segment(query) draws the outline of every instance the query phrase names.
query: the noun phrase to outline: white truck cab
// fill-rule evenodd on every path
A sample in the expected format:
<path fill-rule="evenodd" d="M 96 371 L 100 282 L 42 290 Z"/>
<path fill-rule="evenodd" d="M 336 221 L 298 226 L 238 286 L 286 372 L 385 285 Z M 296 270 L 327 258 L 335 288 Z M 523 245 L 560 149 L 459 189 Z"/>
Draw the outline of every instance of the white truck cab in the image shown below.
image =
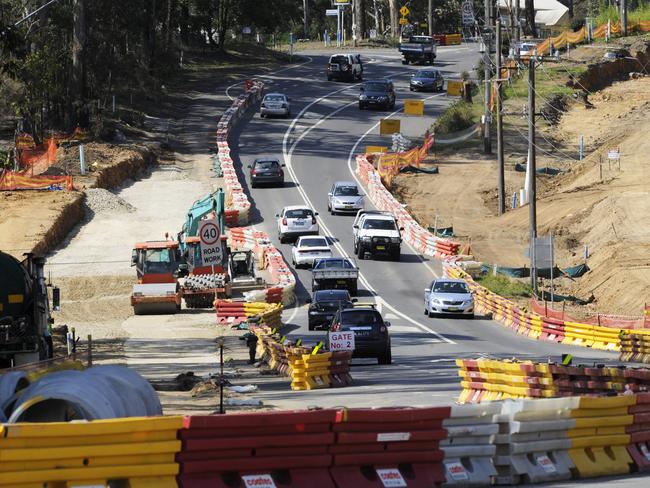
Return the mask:
<path fill-rule="evenodd" d="M 353 226 L 354 250 L 359 259 L 364 259 L 367 252 L 372 255 L 381 254 L 385 254 L 395 261 L 399 261 L 401 253 L 401 230 L 395 217 L 391 214 L 387 212 L 360 210 L 357 214 Z"/>

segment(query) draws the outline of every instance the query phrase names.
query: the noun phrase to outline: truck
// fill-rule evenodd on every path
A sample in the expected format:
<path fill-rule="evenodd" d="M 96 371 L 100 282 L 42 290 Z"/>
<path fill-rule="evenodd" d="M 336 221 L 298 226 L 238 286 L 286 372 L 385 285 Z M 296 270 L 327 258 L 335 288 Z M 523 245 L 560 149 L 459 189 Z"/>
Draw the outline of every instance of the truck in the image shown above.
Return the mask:
<path fill-rule="evenodd" d="M 312 291 L 343 288 L 348 290 L 351 295 L 356 295 L 358 291 L 358 280 L 359 270 L 356 264 L 353 260 L 346 258 L 332 257 L 334 258 L 323 258 L 315 261 L 312 271 Z"/>
<path fill-rule="evenodd" d="M 377 254 L 383 254 L 387 255 L 394 261 L 399 261 L 401 254 L 401 245 L 402 241 L 401 234 L 402 228 L 398 226 L 397 220 L 390 212 L 364 210 L 360 210 L 357 215 L 353 224 L 353 243 L 354 251 L 357 255 L 359 259 L 364 259 L 366 254 L 373 256 Z"/>
<path fill-rule="evenodd" d="M 402 64 L 406 64 L 418 62 L 433 65 L 437 53 L 436 46 L 436 42 L 433 37 L 429 36 L 416 35 L 408 37 L 408 42 L 400 43 L 399 51 L 403 56 Z"/>
<path fill-rule="evenodd" d="M 50 305 L 49 294 L 44 272 L 45 259 L 29 253 L 25 255 L 25 259 L 20 261 L 11 255 L 0 251 L 0 369 L 53 358 L 53 345 L 50 328 L 54 321 L 51 315 L 51 310 L 58 310 L 60 305 L 60 293 L 58 288 L 52 287 L 52 309 Z"/>

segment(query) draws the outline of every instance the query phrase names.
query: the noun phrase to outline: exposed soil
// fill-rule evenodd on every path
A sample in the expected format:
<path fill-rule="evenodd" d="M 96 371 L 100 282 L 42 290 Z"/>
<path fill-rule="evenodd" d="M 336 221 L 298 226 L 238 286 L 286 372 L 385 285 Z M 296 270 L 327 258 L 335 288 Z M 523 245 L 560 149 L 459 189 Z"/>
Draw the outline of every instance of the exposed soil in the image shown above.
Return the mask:
<path fill-rule="evenodd" d="M 557 126 L 540 127 L 540 133 L 557 147 L 552 159 L 543 154 L 538 159 L 538 168 L 547 165 L 569 171 L 559 176 L 538 175 L 538 235 L 553 233 L 556 238 L 557 263 L 561 268 L 583 263 L 584 246 L 588 246 L 590 272 L 574 281 L 562 279 L 559 290 L 585 299 L 594 294 L 596 301 L 581 309 L 585 312 L 594 312 L 638 315 L 650 296 L 650 229 L 647 224 L 650 211 L 650 141 L 647 136 L 650 126 L 650 78 L 642 78 L 617 83 L 601 91 L 588 95 L 593 108 L 586 108 L 584 104 L 572 103 Z M 528 206 L 511 210 L 501 217 L 496 214 L 497 165 L 495 161 L 477 160 L 472 151 L 460 151 L 440 157 L 440 175 L 401 174 L 395 179 L 396 195 L 407 204 L 421 224 L 433 226 L 437 214 L 439 227 L 452 226 L 461 240 L 471 241 L 472 250 L 478 260 L 513 267 L 528 265 L 524 250 L 528 245 Z M 524 174 L 511 171 L 514 162 L 525 163 L 525 151 L 511 151 L 506 154 L 506 195 L 509 208 L 512 193 L 523 186 Z M 564 153 L 574 154 L 575 144 L 580 135 L 584 136 L 587 156 L 581 163 L 560 156 Z M 621 154 L 620 167 L 607 159 L 607 149 L 619 147 Z M 506 132 L 506 141 L 514 139 L 516 134 Z M 549 142 L 539 138 L 540 148 Z"/>

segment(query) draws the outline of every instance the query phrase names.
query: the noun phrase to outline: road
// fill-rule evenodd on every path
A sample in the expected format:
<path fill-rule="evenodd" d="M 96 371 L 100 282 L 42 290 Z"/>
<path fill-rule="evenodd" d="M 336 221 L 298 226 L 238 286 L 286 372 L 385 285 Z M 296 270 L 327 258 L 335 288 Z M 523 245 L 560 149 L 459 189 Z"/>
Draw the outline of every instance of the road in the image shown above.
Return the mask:
<path fill-rule="evenodd" d="M 360 302 L 377 302 L 386 320 L 390 320 L 394 365 L 378 367 L 373 360 L 355 360 L 353 370 L 355 386 L 340 390 L 291 392 L 272 381 L 262 382 L 259 399 L 286 408 L 316 404 L 324 407 L 339 405 L 355 406 L 426 405 L 452 402 L 458 394 L 459 384 L 454 360 L 458 358 L 493 357 L 557 361 L 562 353 L 571 352 L 577 362 L 588 363 L 616 360 L 612 353 L 536 341 L 522 337 L 490 320 L 430 319 L 423 315 L 423 291 L 435 276 L 441 276 L 441 263 L 435 259 L 423 258 L 406 246 L 402 252 L 401 262 L 365 260 L 359 262 L 362 276 L 359 295 Z M 326 54 L 312 51 L 308 63 L 262 78 L 268 85 L 267 91 L 279 91 L 291 96 L 292 119 L 261 119 L 257 113 L 238 127 L 231 144 L 235 156 L 244 168 L 256 157 L 263 155 L 278 156 L 287 166 L 285 187 L 248 190 L 254 206 L 253 223 L 256 228 L 267 232 L 290 263 L 291 245 L 278 242 L 275 215 L 283 206 L 306 203 L 318 211 L 321 233 L 329 237 L 337 255 L 352 255 L 352 216 L 331 216 L 326 210 L 326 192 L 333 181 L 354 179 L 355 153 L 362 152 L 366 145 L 391 145 L 390 137 L 378 135 L 377 123 L 388 114 L 380 111 L 359 110 L 357 105 L 358 85 L 338 82 L 327 82 L 324 75 Z M 407 89 L 409 76 L 417 67 L 403 66 L 394 51 L 373 50 L 361 53 L 367 61 L 364 73 L 364 79 L 391 77 L 398 93 L 395 112 L 401 112 L 404 98 L 425 99 L 425 117 L 402 117 L 407 136 L 419 136 L 453 100 L 444 94 L 412 93 Z M 306 298 L 310 296 L 311 272 L 307 270 L 296 270 L 298 305 L 284 314 L 289 337 L 301 337 L 305 343 L 324 339 L 324 333 L 307 331 Z M 436 66 L 445 76 L 457 77 L 461 71 L 470 71 L 479 55 L 466 47 L 440 48 Z M 239 87 L 230 87 L 228 95 L 236 95 Z"/>

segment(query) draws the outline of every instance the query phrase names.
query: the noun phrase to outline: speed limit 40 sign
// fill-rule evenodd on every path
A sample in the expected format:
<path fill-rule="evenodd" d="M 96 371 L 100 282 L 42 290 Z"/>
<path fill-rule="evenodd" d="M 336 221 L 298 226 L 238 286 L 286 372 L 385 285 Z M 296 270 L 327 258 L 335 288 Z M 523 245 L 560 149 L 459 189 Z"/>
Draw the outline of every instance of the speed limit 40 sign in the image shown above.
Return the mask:
<path fill-rule="evenodd" d="M 213 219 L 201 221 L 198 230 L 203 265 L 214 265 L 221 264 L 222 258 L 222 248 L 220 238 L 221 234 L 219 225 L 217 221 Z"/>

